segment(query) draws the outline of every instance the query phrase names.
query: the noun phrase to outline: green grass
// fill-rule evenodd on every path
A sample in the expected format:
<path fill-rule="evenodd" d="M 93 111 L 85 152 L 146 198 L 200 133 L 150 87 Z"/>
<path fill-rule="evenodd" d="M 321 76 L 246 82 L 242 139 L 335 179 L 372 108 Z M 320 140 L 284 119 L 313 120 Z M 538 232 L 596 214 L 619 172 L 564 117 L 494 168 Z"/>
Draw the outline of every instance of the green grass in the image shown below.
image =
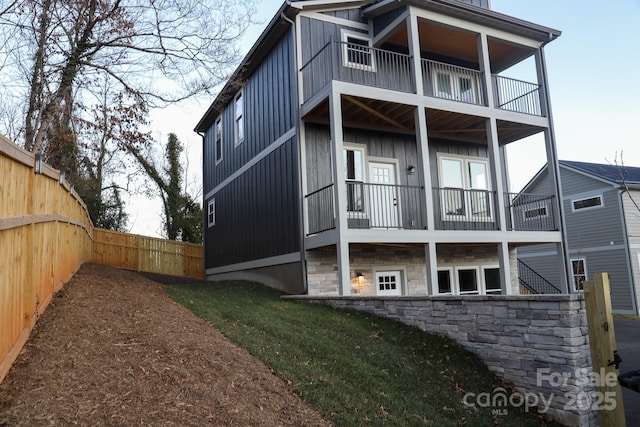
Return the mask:
<path fill-rule="evenodd" d="M 304 304 L 281 300 L 281 293 L 258 284 L 246 282 L 221 282 L 213 284 L 169 285 L 164 288 L 170 296 L 218 329 L 227 337 L 266 363 L 276 374 L 289 383 L 294 391 L 339 426 L 379 425 L 392 426 L 496 426 L 538 426 L 546 424 L 534 414 L 528 414 L 516 408 L 508 408 L 507 416 L 494 416 L 489 408 L 470 408 L 461 403 L 465 392 L 491 392 L 500 385 L 477 357 L 449 339 L 427 333 L 391 320 L 353 311 L 343 311 L 324 306 Z"/>
<path fill-rule="evenodd" d="M 624 314 L 613 314 L 613 317 L 618 318 L 620 318 L 632 320 L 640 320 L 640 318 L 639 316 Z"/>

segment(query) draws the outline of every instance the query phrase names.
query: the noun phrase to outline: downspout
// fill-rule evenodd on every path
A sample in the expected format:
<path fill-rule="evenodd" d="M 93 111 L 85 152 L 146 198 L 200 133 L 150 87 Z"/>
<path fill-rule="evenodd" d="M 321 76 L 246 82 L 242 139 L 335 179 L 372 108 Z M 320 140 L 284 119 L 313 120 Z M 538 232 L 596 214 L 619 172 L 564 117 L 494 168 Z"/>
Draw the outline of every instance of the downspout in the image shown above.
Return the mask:
<path fill-rule="evenodd" d="M 555 184 L 556 186 L 555 191 L 558 196 L 558 204 L 559 220 L 562 242 L 562 252 L 565 274 L 565 279 L 567 286 L 567 293 L 573 293 L 571 284 L 573 280 L 573 272 L 569 270 L 571 266 L 565 220 L 559 165 L 556 142 L 551 105 L 550 100 L 549 85 L 544 48 L 548 43 L 554 40 L 554 36 L 550 33 L 548 39 L 541 44 L 540 49 L 540 58 L 543 83 L 545 90 L 545 98 L 544 100 L 547 112 L 549 124 L 549 137 L 552 148 L 551 152 L 553 157 L 552 164 L 556 177 Z"/>
<path fill-rule="evenodd" d="M 301 121 L 299 117 L 298 74 L 299 76 L 296 40 L 296 27 L 295 22 L 288 18 L 283 10 L 280 15 L 283 20 L 291 25 L 291 29 L 293 48 L 293 65 L 295 78 L 294 85 L 294 98 L 292 101 L 295 106 L 296 115 L 295 119 L 296 127 L 296 140 L 298 155 L 298 200 L 299 204 L 298 213 L 299 228 L 298 226 L 299 236 L 300 260 L 303 290 L 303 294 L 308 294 L 308 287 L 306 265 L 305 231 L 304 216 L 304 192 L 302 179 L 302 175 L 305 171 L 302 170 L 302 156 L 300 132 L 301 126 Z M 287 7 L 291 7 L 291 0 L 286 0 Z"/>

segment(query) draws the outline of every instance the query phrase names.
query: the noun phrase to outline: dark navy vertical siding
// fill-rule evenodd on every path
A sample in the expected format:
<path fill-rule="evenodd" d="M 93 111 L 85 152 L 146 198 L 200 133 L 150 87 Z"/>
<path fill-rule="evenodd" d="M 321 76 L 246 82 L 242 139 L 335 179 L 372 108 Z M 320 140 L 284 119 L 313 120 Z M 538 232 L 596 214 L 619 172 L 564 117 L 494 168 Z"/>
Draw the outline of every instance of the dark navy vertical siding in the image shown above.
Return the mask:
<path fill-rule="evenodd" d="M 272 50 L 242 86 L 244 101 L 245 141 L 234 148 L 234 106 L 235 94 L 229 101 L 222 115 L 223 121 L 223 161 L 215 167 L 215 155 L 214 144 L 215 130 L 213 126 L 207 130 L 205 138 L 204 156 L 205 168 L 205 194 L 214 188 L 293 127 L 296 123 L 295 96 L 296 86 L 292 71 L 294 67 L 294 52 L 291 32 L 286 32 Z"/>
<path fill-rule="evenodd" d="M 373 18 L 373 28 L 374 36 L 377 35 L 406 11 L 406 5 L 392 10 L 388 12 Z"/>
<path fill-rule="evenodd" d="M 215 195 L 216 209 L 216 226 L 206 228 L 206 267 L 211 268 L 292 253 L 299 251 L 299 231 L 297 169 L 297 146 L 296 139 L 292 138 L 221 190 Z"/>
<path fill-rule="evenodd" d="M 240 145 L 234 147 L 235 95 L 229 97 L 227 105 L 222 114 L 223 128 L 223 161 L 215 166 L 215 123 L 206 131 L 204 145 L 205 194 L 209 194 L 205 201 L 205 210 L 209 201 L 215 197 L 216 209 L 216 225 L 205 228 L 205 264 L 207 269 L 298 252 L 300 248 L 298 157 L 297 136 L 291 137 L 266 156 L 247 168 L 242 168 L 262 152 L 294 128 L 297 122 L 295 69 L 292 33 L 287 31 L 246 80 L 242 82 L 244 105 L 245 139 Z"/>

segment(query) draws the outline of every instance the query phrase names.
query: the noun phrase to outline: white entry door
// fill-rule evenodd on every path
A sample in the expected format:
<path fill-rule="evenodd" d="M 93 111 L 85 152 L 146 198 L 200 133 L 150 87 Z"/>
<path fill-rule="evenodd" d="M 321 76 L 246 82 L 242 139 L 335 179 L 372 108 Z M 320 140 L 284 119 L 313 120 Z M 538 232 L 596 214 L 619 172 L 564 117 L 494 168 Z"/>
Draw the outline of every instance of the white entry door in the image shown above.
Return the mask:
<path fill-rule="evenodd" d="M 370 179 L 369 190 L 369 195 L 371 211 L 370 215 L 371 227 L 382 228 L 395 228 L 400 227 L 398 211 L 398 192 L 395 186 L 396 182 L 396 169 L 394 164 L 390 163 L 369 162 L 369 175 Z"/>
<path fill-rule="evenodd" d="M 397 296 L 402 295 L 401 272 L 399 271 L 382 271 L 380 272 L 376 272 L 376 287 L 377 295 L 382 296 Z"/>

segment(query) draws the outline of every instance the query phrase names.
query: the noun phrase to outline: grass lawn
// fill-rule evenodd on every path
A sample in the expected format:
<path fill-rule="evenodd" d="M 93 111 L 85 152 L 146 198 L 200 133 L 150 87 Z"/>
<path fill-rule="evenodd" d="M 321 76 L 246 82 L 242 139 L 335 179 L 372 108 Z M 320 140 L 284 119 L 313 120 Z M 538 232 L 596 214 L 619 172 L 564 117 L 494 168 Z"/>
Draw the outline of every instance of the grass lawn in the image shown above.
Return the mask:
<path fill-rule="evenodd" d="M 468 407 L 461 401 L 466 392 L 493 394 L 493 390 L 500 385 L 477 357 L 449 339 L 429 334 L 395 321 L 357 312 L 337 310 L 324 306 L 282 301 L 279 292 L 255 283 L 231 282 L 164 286 L 170 296 L 221 331 L 227 337 L 266 363 L 279 376 L 289 383 L 293 390 L 339 426 L 381 425 L 396 426 L 534 426 L 546 425 L 540 416 L 509 406 L 507 415 L 492 415 L 492 408 Z"/>

